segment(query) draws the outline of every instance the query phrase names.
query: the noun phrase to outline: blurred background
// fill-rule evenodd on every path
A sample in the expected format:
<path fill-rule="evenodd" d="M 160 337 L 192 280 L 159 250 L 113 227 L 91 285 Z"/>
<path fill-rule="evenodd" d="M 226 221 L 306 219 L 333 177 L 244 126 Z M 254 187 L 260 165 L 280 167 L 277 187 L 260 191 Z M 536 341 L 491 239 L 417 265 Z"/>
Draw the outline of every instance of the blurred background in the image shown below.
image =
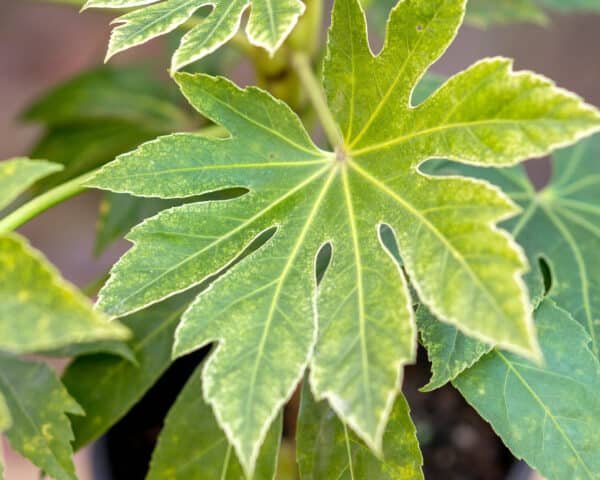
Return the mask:
<path fill-rule="evenodd" d="M 40 127 L 22 122 L 20 115 L 35 98 L 51 87 L 85 70 L 102 64 L 109 34 L 111 16 L 96 12 L 78 13 L 76 8 L 24 0 L 0 0 L 0 159 L 29 154 L 41 133 Z M 495 27 L 482 30 L 467 26 L 463 27 L 457 39 L 443 58 L 432 70 L 449 76 L 483 57 L 499 55 L 515 58 L 515 69 L 529 69 L 549 76 L 559 85 L 577 93 L 593 104 L 600 105 L 600 15 L 553 15 L 547 27 L 526 24 Z M 128 246 L 119 241 L 99 257 L 93 255 L 95 228 L 99 198 L 98 192 L 89 192 L 53 209 L 24 227 L 22 232 L 57 265 L 67 278 L 80 286 L 87 284 L 105 271 Z M 410 392 L 426 382 L 417 373 L 408 376 L 406 388 L 410 400 L 414 399 L 413 414 L 418 425 L 427 433 L 428 422 L 447 424 L 444 440 L 433 441 L 431 448 L 425 447 L 426 462 L 440 463 L 440 469 L 452 469 L 457 462 L 494 462 L 507 453 L 494 453 L 494 446 L 487 452 L 487 442 L 494 435 L 483 422 L 466 414 L 467 421 L 456 425 L 449 417 L 456 408 L 469 409 L 450 393 L 441 392 L 435 399 L 424 403 Z M 111 62 L 118 64 L 140 62 L 155 66 L 157 76 L 167 81 L 166 69 L 169 47 L 167 41 L 159 39 L 118 56 Z M 39 472 L 10 452 L 6 444 L 8 480 L 27 480 L 39 478 Z M 93 479 L 89 448 L 76 456 L 81 480 Z M 530 171 L 539 186 L 546 181 L 550 173 L 545 162 L 539 160 L 530 164 Z M 252 81 L 250 66 L 236 65 L 237 75 L 245 81 Z M 468 448 L 484 451 L 477 457 L 462 459 L 456 452 Z M 477 478 L 506 478 L 505 474 L 491 473 Z M 432 402 L 447 406 L 446 410 L 432 406 Z M 457 474 L 453 478 L 474 478 Z M 382 32 L 373 32 L 374 37 L 380 37 Z M 456 469 L 469 469 L 468 464 Z"/>

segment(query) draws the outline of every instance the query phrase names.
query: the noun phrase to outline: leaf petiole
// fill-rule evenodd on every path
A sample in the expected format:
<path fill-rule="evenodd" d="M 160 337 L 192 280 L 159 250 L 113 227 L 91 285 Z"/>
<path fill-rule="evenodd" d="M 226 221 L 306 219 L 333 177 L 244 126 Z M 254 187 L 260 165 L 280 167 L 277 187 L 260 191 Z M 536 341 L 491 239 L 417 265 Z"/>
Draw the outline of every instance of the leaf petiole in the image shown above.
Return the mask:
<path fill-rule="evenodd" d="M 85 183 L 92 178 L 97 171 L 93 170 L 62 184 L 50 190 L 26 203 L 8 215 L 4 218 L 0 220 L 0 234 L 10 232 L 18 228 L 41 213 L 60 203 L 81 193 L 86 189 Z"/>
<path fill-rule="evenodd" d="M 300 78 L 305 88 L 310 100 L 321 123 L 328 140 L 332 147 L 337 148 L 343 145 L 343 138 L 336 122 L 329 108 L 320 82 L 317 78 L 311 66 L 310 58 L 306 53 L 300 52 L 294 52 L 292 59 L 292 66 Z"/>

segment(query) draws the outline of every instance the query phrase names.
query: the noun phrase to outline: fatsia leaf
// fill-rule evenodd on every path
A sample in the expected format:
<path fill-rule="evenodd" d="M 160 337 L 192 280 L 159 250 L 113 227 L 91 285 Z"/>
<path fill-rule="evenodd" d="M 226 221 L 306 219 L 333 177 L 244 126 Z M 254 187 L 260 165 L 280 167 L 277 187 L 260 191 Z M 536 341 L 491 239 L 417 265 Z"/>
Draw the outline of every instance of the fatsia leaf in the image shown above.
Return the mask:
<path fill-rule="evenodd" d="M 302 396 L 297 438 L 297 457 L 302 480 L 319 480 L 336 479 L 341 480 L 362 479 L 395 480 L 415 480 L 424 478 L 421 468 L 423 461 L 416 435 L 416 431 L 409 414 L 408 404 L 402 394 L 397 398 L 388 423 L 384 437 L 383 457 L 379 458 L 353 433 L 338 419 L 335 413 L 326 402 L 316 402 L 306 385 Z"/>
<path fill-rule="evenodd" d="M 338 0 L 335 5 L 324 79 L 331 109 L 345 138 L 333 153 L 317 149 L 291 109 L 256 88 L 241 90 L 225 79 L 179 73 L 175 77 L 186 97 L 198 111 L 230 132 L 230 138 L 217 140 L 187 133 L 162 137 L 107 165 L 91 182 L 96 187 L 143 196 L 181 198 L 232 187 L 248 189 L 248 193 L 232 201 L 196 203 L 170 209 L 137 226 L 128 237 L 135 245 L 117 264 L 99 299 L 99 306 L 115 317 L 136 310 L 195 285 L 231 263 L 249 242 L 265 231 L 275 231 L 265 244 L 202 293 L 185 314 L 177 333 L 176 356 L 216 340 L 219 345 L 205 367 L 203 391 L 247 472 L 251 472 L 267 428 L 298 383 L 314 349 L 318 311 L 318 339 L 311 369 L 311 383 L 318 399 L 327 398 L 337 414 L 372 448 L 380 451 L 385 426 L 399 388 L 402 364 L 414 359 L 415 329 L 408 289 L 399 266 L 380 239 L 383 225 L 395 235 L 405 268 L 421 299 L 438 317 L 469 334 L 534 358 L 538 353 L 527 296 L 521 277 L 527 266 L 523 255 L 509 236 L 494 225 L 518 211 L 512 201 L 485 182 L 457 177 L 439 179 L 422 174 L 418 168 L 426 159 L 443 157 L 483 166 L 508 166 L 599 130 L 600 114 L 575 96 L 555 87 L 550 81 L 530 73 L 513 73 L 507 59 L 485 60 L 452 78 L 420 105 L 411 107 L 411 93 L 427 69 L 443 52 L 454 37 L 464 12 L 464 0 L 418 0 L 400 3 L 391 14 L 385 50 L 376 58 L 369 50 L 363 13 L 356 0 Z M 317 250 L 326 243 L 332 246 L 332 259 L 316 296 L 314 263 Z"/>
<path fill-rule="evenodd" d="M 547 479 L 600 479 L 600 365 L 589 347 L 590 338 L 582 327 L 565 311 L 556 307 L 552 301 L 546 300 L 534 312 L 545 362 L 543 366 L 533 364 L 511 354 L 495 350 L 487 355 L 473 367 L 460 375 L 453 382 L 470 404 L 488 421 L 515 455 L 524 459 Z"/>
<path fill-rule="evenodd" d="M 59 171 L 63 168 L 61 165 L 39 160 L 31 160 L 27 158 L 16 158 L 0 162 L 0 211 L 9 204 L 38 180 L 51 174 Z"/>
<path fill-rule="evenodd" d="M 83 417 L 72 417 L 72 423 L 75 436 L 74 448 L 78 449 L 94 440 L 103 434 L 127 412 L 150 388 L 166 370 L 171 363 L 171 354 L 175 329 L 181 315 L 197 291 L 173 298 L 123 319 L 123 323 L 134 333 L 129 345 L 135 356 L 136 362 L 106 354 L 88 355 L 77 358 L 67 367 L 62 380 L 71 394 L 88 414 Z"/>
<path fill-rule="evenodd" d="M 188 381 L 169 413 L 153 454 L 148 480 L 162 480 L 166 479 L 197 480 L 213 479 L 230 480 L 245 480 L 246 476 L 234 454 L 226 436 L 220 428 L 209 405 L 203 399 L 201 382 L 202 366 L 199 366 Z M 281 438 L 282 423 L 280 417 L 269 430 L 257 461 L 256 471 L 254 476 L 255 480 L 274 480 L 279 446 Z"/>
<path fill-rule="evenodd" d="M 523 214 L 511 221 L 511 227 L 520 244 L 524 247 L 532 263 L 537 264 L 540 258 L 544 259 L 550 267 L 552 282 L 549 293 L 550 297 L 567 310 L 586 329 L 592 340 L 591 347 L 596 357 L 600 359 L 600 325 L 598 320 L 600 313 L 600 258 L 597 253 L 600 236 L 599 220 L 600 216 L 600 136 L 596 135 L 574 147 L 557 152 L 553 159 L 553 175 L 549 184 L 541 191 L 536 193 L 523 168 L 518 167 L 507 171 L 486 171 L 477 173 L 506 189 L 523 208 Z"/>
<path fill-rule="evenodd" d="M 81 343 L 99 340 L 115 340 L 128 338 L 129 334 L 128 330 L 117 322 L 111 322 L 102 314 L 92 309 L 90 302 L 73 286 L 63 279 L 53 266 L 38 251 L 34 249 L 20 236 L 14 234 L 0 235 L 0 349 L 18 353 L 38 352 L 56 349 L 75 343 Z"/>
<path fill-rule="evenodd" d="M 4 396 L 12 418 L 12 425 L 5 434 L 14 449 L 26 457 L 51 477 L 57 480 L 76 480 L 74 465 L 72 461 L 72 451 L 70 443 L 74 437 L 66 414 L 83 415 L 83 410 L 70 396 L 50 368 L 42 363 L 22 361 L 8 354 L 0 352 L 0 391 Z"/>
<path fill-rule="evenodd" d="M 115 156 L 134 148 L 140 144 L 153 138 L 164 131 L 148 129 L 126 120 L 109 119 L 95 121 L 75 123 L 50 127 L 40 139 L 31 152 L 32 156 L 49 159 L 62 165 L 64 169 L 56 174 L 37 182 L 33 189 L 35 193 L 46 190 L 92 170 L 112 160 Z"/>
<path fill-rule="evenodd" d="M 113 0 L 88 0 L 84 7 L 121 8 L 141 7 L 118 18 L 116 22 L 120 24 L 112 32 L 106 59 L 119 52 L 147 41 L 158 36 L 172 31 L 193 17 L 195 13 L 204 7 L 211 7 L 210 13 L 184 35 L 172 59 L 171 69 L 175 71 L 210 54 L 232 38 L 239 31 L 243 12 L 251 6 L 251 11 L 246 29 L 248 38 L 251 43 L 267 50 L 272 54 L 278 49 L 295 25 L 306 6 L 299 0 Z"/>

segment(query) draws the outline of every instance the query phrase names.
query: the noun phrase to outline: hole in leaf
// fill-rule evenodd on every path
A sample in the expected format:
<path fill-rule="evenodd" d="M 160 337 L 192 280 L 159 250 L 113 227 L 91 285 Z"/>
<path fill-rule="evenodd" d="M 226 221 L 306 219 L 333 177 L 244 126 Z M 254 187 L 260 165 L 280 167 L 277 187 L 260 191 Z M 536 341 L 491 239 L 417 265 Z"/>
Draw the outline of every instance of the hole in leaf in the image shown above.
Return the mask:
<path fill-rule="evenodd" d="M 399 250 L 396 239 L 395 233 L 389 225 L 385 224 L 381 224 L 379 227 L 379 234 L 381 241 L 385 247 L 398 263 L 399 265 L 403 265 L 403 263 Z"/>
<path fill-rule="evenodd" d="M 552 287 L 552 275 L 550 266 L 546 259 L 542 257 L 539 257 L 538 260 L 540 271 L 542 275 L 544 287 L 544 295 L 548 294 Z"/>
<path fill-rule="evenodd" d="M 321 247 L 317 254 L 315 261 L 315 270 L 317 285 L 320 283 L 326 272 L 331 262 L 332 256 L 332 245 L 328 242 Z"/>
<path fill-rule="evenodd" d="M 237 198 L 250 192 L 247 188 L 239 187 L 235 187 L 233 188 L 229 188 L 205 193 L 201 195 L 194 197 L 192 201 L 199 201 L 197 202 L 208 201 L 228 200 L 232 199 Z"/>

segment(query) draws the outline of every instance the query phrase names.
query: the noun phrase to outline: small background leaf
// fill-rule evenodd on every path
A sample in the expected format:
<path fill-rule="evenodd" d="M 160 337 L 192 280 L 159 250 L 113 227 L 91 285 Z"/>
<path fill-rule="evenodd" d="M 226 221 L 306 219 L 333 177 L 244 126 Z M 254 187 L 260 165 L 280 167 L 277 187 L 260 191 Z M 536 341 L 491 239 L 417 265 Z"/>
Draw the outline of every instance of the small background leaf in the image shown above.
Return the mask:
<path fill-rule="evenodd" d="M 112 339 L 126 339 L 129 335 L 128 330 L 117 322 L 109 322 L 107 318 L 99 312 L 92 309 L 91 303 L 71 285 L 61 278 L 59 273 L 43 257 L 39 252 L 30 247 L 24 239 L 14 234 L 0 236 L 0 315 L 2 319 L 0 323 L 0 349 L 18 353 L 27 353 L 45 351 L 61 348 L 73 343 Z"/>
<path fill-rule="evenodd" d="M 83 410 L 69 395 L 50 368 L 41 363 L 26 362 L 4 353 L 0 353 L 0 391 L 6 400 L 13 422 L 6 435 L 13 448 L 30 460 L 55 480 L 76 480 L 75 470 L 71 459 L 72 455 L 71 443 L 73 436 L 66 414 L 83 415 Z"/>

